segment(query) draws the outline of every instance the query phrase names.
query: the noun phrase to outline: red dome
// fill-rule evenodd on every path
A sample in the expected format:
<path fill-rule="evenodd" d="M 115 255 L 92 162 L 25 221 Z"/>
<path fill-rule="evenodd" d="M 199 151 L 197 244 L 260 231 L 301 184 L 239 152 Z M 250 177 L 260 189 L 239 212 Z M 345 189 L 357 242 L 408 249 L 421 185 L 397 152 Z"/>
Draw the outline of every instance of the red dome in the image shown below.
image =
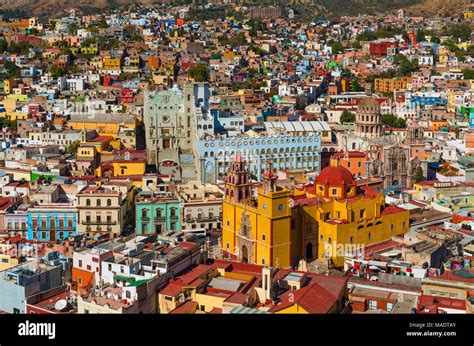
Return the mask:
<path fill-rule="evenodd" d="M 328 166 L 323 169 L 319 175 L 315 180 L 317 184 L 325 185 L 327 184 L 331 186 L 340 186 L 355 185 L 355 181 L 353 177 L 351 172 L 347 169 L 343 167 L 339 166 L 335 167 L 336 166 Z"/>

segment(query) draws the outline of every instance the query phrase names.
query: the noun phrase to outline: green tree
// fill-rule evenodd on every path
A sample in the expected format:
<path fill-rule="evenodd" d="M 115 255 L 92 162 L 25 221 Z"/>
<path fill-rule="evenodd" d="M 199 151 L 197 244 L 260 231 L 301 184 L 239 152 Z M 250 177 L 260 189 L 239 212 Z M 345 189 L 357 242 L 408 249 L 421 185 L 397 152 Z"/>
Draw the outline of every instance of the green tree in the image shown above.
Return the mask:
<path fill-rule="evenodd" d="M 414 181 L 417 183 L 421 182 L 425 180 L 423 170 L 421 167 L 417 167 L 416 171 L 415 172 Z"/>
<path fill-rule="evenodd" d="M 394 123 L 394 127 L 397 128 L 406 128 L 406 121 L 402 118 L 397 118 Z"/>
<path fill-rule="evenodd" d="M 208 67 L 204 64 L 197 64 L 196 66 L 192 67 L 189 71 L 189 76 L 195 80 L 197 82 L 208 82 L 209 80 L 209 72 Z"/>
<path fill-rule="evenodd" d="M 19 78 L 20 76 L 20 69 L 15 63 L 11 61 L 7 61 L 3 66 L 3 71 L 0 70 L 0 79 Z"/>
<path fill-rule="evenodd" d="M 360 84 L 358 79 L 357 78 L 353 80 L 352 79 L 350 86 L 351 84 L 351 90 L 354 92 L 358 92 L 363 91 L 363 87 Z"/>
<path fill-rule="evenodd" d="M 223 45 L 227 45 L 229 42 L 229 38 L 228 40 L 227 36 L 223 35 L 220 35 L 217 37 L 219 44 Z"/>
<path fill-rule="evenodd" d="M 68 26 L 68 33 L 71 35 L 76 35 L 79 28 L 79 26 L 77 24 L 73 23 Z"/>
<path fill-rule="evenodd" d="M 78 149 L 80 145 L 80 141 L 76 141 L 72 143 L 65 148 L 65 152 L 69 154 L 76 154 Z"/>
<path fill-rule="evenodd" d="M 50 71 L 51 75 L 53 78 L 57 78 L 61 76 L 64 76 L 67 72 L 68 71 L 64 68 L 57 65 L 51 65 Z"/>
<path fill-rule="evenodd" d="M 232 46 L 232 47 L 237 48 L 243 45 L 247 45 L 247 41 L 244 33 L 242 32 L 238 32 L 240 33 L 233 34 L 230 38 L 228 43 Z"/>
<path fill-rule="evenodd" d="M 88 47 L 92 45 L 97 43 L 97 39 L 94 37 L 90 37 L 88 38 L 87 38 L 81 42 L 81 47 Z"/>
<path fill-rule="evenodd" d="M 426 41 L 426 37 L 425 33 L 422 29 L 418 29 L 420 30 L 417 30 L 416 35 L 418 43 L 419 42 Z"/>
<path fill-rule="evenodd" d="M 0 41 L 0 54 L 1 54 L 5 53 L 8 49 L 8 42 L 6 40 L 2 39 Z"/>
<path fill-rule="evenodd" d="M 340 122 L 341 124 L 348 123 L 354 123 L 355 121 L 355 114 L 346 110 L 344 110 L 341 115 L 340 118 Z"/>
<path fill-rule="evenodd" d="M 474 70 L 472 69 L 466 69 L 462 70 L 463 75 L 465 80 L 470 80 L 474 79 Z"/>
<path fill-rule="evenodd" d="M 20 42 L 16 43 L 12 43 L 8 45 L 8 52 L 15 54 L 23 54 L 23 55 L 28 53 L 30 48 L 32 47 L 31 45 L 25 42 Z"/>
<path fill-rule="evenodd" d="M 343 45 L 339 42 L 335 42 L 331 45 L 332 53 L 333 54 L 335 54 L 342 53 L 344 49 Z"/>
<path fill-rule="evenodd" d="M 417 66 L 417 61 L 416 59 L 411 61 L 404 55 L 403 54 L 399 54 L 394 57 L 394 62 L 398 68 L 398 71 L 399 75 L 403 76 L 407 76 L 411 75 L 411 73 L 415 71 L 418 65 Z"/>
<path fill-rule="evenodd" d="M 463 24 L 453 24 L 452 26 L 446 27 L 443 28 L 443 35 L 446 36 L 450 36 L 456 39 L 463 39 L 461 40 L 466 41 L 470 38 L 471 34 L 471 29 L 469 25 Z"/>
<path fill-rule="evenodd" d="M 0 128 L 12 128 L 16 130 L 17 128 L 17 120 L 12 120 L 5 118 L 0 118 Z"/>
<path fill-rule="evenodd" d="M 391 114 L 383 114 L 380 119 L 381 123 L 384 125 L 395 128 L 405 128 L 406 126 L 406 122 L 404 119 L 400 118 L 397 117 Z"/>
<path fill-rule="evenodd" d="M 109 26 L 106 21 L 105 18 L 102 18 L 98 25 L 99 28 L 108 28 Z"/>

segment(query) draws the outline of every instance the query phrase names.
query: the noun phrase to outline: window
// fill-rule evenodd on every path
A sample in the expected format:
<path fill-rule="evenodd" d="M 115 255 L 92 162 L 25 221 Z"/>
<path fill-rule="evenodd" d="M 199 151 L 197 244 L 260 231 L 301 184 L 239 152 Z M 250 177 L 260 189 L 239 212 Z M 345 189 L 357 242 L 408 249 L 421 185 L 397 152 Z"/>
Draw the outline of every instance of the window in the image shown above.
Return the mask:
<path fill-rule="evenodd" d="M 81 285 L 82 285 L 82 279 L 80 276 L 78 279 L 78 284 Z"/>
<path fill-rule="evenodd" d="M 80 268 L 82 268 L 82 260 L 78 260 L 80 261 L 78 263 Z"/>
<path fill-rule="evenodd" d="M 386 306 L 386 310 L 387 312 L 391 312 L 391 311 L 393 307 L 393 303 L 387 302 Z"/>
<path fill-rule="evenodd" d="M 405 229 L 405 222 L 403 222 L 403 229 Z"/>
<path fill-rule="evenodd" d="M 394 230 L 394 226 L 395 225 L 391 224 L 391 229 L 392 233 Z"/>
<path fill-rule="evenodd" d="M 90 199 L 86 199 L 86 206 L 90 206 L 91 204 L 91 200 Z"/>
<path fill-rule="evenodd" d="M 111 271 L 112 269 L 112 264 L 108 264 L 108 270 Z"/>
<path fill-rule="evenodd" d="M 262 259 L 262 264 L 265 264 L 265 259 Z"/>
<path fill-rule="evenodd" d="M 229 249 L 230 248 L 230 244 L 228 243 L 226 243 L 226 248 Z"/>
<path fill-rule="evenodd" d="M 368 305 L 369 310 L 376 310 L 377 308 L 377 301 L 373 300 L 369 300 Z"/>
<path fill-rule="evenodd" d="M 99 208 L 101 205 L 101 200 L 99 199 L 97 199 L 96 204 Z"/>
<path fill-rule="evenodd" d="M 265 241 L 266 239 L 266 237 L 264 233 L 262 236 L 262 240 Z"/>
<path fill-rule="evenodd" d="M 370 240 L 372 238 L 371 233 L 370 231 L 368 234 L 368 239 Z"/>
<path fill-rule="evenodd" d="M 366 214 L 366 210 L 365 209 L 361 209 L 360 212 L 360 216 L 358 217 L 362 218 L 365 218 Z"/>
<path fill-rule="evenodd" d="M 353 237 L 351 236 L 349 240 L 350 244 L 353 244 Z"/>
<path fill-rule="evenodd" d="M 337 195 L 337 189 L 332 189 L 331 195 L 332 194 L 333 196 Z"/>

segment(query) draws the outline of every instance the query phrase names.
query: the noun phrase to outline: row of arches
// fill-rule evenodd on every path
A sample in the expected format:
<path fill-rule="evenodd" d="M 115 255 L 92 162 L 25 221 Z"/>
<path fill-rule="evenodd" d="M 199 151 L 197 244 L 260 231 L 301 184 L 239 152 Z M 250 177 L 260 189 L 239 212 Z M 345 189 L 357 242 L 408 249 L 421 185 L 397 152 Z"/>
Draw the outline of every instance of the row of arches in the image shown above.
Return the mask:
<path fill-rule="evenodd" d="M 316 146 L 302 146 L 304 147 L 280 148 L 275 148 L 243 150 L 250 155 L 254 154 L 257 155 L 272 154 L 295 153 L 318 153 L 320 149 Z M 241 150 L 231 150 L 229 151 L 218 151 L 216 156 L 215 151 L 206 151 L 203 153 L 203 157 L 214 157 L 233 156 L 237 154 Z M 334 152 L 336 150 L 333 148 L 331 148 L 330 152 Z"/>

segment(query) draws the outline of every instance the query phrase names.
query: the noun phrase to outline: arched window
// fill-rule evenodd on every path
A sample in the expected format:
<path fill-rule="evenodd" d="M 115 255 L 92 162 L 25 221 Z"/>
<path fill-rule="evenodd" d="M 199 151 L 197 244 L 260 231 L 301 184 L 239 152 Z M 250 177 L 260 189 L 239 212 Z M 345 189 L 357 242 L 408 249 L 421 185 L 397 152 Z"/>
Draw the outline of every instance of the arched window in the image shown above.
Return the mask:
<path fill-rule="evenodd" d="M 98 198 L 96 203 L 99 208 L 101 205 L 101 200 L 99 199 Z"/>
<path fill-rule="evenodd" d="M 109 206 L 109 208 L 112 204 L 112 203 L 111 199 L 107 199 L 107 206 Z"/>

